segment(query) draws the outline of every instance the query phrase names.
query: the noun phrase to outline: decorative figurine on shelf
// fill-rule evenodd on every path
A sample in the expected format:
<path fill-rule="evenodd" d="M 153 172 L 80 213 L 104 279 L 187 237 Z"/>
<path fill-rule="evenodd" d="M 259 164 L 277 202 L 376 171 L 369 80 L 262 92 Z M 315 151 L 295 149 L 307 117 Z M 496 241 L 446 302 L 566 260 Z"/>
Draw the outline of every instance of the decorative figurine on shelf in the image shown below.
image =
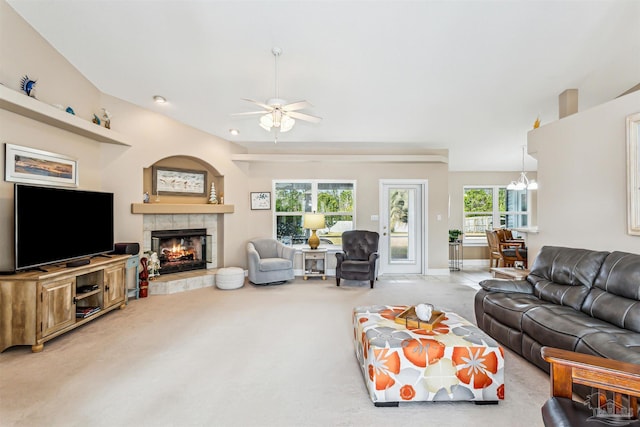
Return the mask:
<path fill-rule="evenodd" d="M 216 195 L 215 185 L 212 181 L 211 185 L 211 189 L 210 193 L 209 202 L 211 204 L 218 204 L 218 201 Z"/>
<path fill-rule="evenodd" d="M 21 88 L 28 96 L 36 98 L 35 97 L 35 89 L 36 81 L 29 78 L 26 74 L 21 80 Z"/>
<path fill-rule="evenodd" d="M 75 113 L 72 107 L 68 106 L 65 111 L 70 114 L 75 115 Z"/>
<path fill-rule="evenodd" d="M 534 130 L 535 129 L 539 128 L 539 127 L 541 123 L 539 116 L 538 116 L 533 125 Z"/>
<path fill-rule="evenodd" d="M 103 108 L 102 109 L 103 113 L 103 117 L 105 128 L 110 129 L 111 116 L 110 112 Z"/>
<path fill-rule="evenodd" d="M 94 113 L 92 122 L 98 125 L 99 127 L 101 123 L 101 122 L 100 118 L 95 114 Z"/>
<path fill-rule="evenodd" d="M 143 203 L 149 203 L 150 201 L 150 196 L 148 192 L 145 192 L 143 195 Z"/>

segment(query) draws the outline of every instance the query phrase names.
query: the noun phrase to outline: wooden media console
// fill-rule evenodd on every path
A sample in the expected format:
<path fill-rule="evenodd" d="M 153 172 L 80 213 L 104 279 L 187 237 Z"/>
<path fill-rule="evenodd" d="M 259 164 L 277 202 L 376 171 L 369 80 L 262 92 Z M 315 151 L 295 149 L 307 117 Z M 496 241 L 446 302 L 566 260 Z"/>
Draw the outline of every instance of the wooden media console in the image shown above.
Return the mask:
<path fill-rule="evenodd" d="M 29 271 L 6 276 L 0 276 L 0 352 L 12 346 L 30 344 L 33 352 L 42 352 L 45 342 L 95 319 L 112 310 L 126 307 L 126 264 L 131 255 L 111 255 L 107 257 L 92 258 L 89 264 L 77 267 L 66 267 L 62 264 L 42 267 L 47 271 Z"/>

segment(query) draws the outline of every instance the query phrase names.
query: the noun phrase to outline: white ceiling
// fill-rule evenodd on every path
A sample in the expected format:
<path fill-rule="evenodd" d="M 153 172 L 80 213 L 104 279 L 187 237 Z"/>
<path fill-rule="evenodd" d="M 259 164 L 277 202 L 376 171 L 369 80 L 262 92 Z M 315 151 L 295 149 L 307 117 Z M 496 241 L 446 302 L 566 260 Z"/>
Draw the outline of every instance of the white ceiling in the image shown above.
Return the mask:
<path fill-rule="evenodd" d="M 451 171 L 520 170 L 526 135 L 538 115 L 544 124 L 558 119 L 558 95 L 567 88 L 579 89 L 579 110 L 584 110 L 615 98 L 640 82 L 640 0 L 584 1 L 481 0 L 469 1 L 201 1 L 7 0 L 10 5 L 102 92 L 159 112 L 207 132 L 249 147 L 253 152 L 275 150 L 293 153 L 318 148 L 324 153 L 349 152 L 364 147 L 374 152 L 390 145 L 396 151 L 449 148 Z M 258 117 L 236 118 L 230 114 L 255 110 L 243 97 L 263 102 L 275 95 L 273 46 L 283 49 L 278 65 L 280 97 L 291 102 L 306 99 L 314 106 L 302 111 L 323 117 L 320 125 L 298 121 L 292 131 L 281 135 L 276 145 L 273 136 L 258 126 Z M 164 95 L 170 102 L 163 106 L 152 103 L 152 95 Z M 526 169 L 536 169 L 536 161 L 527 154 Z M 229 134 L 231 127 L 241 130 L 237 137 Z"/>

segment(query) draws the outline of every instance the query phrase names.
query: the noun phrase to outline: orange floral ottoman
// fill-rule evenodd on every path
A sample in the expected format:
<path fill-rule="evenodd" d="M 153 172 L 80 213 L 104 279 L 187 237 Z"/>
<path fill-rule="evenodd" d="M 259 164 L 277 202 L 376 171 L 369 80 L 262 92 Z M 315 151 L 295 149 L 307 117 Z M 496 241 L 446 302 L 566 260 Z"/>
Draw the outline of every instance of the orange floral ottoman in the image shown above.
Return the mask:
<path fill-rule="evenodd" d="M 473 324 L 453 312 L 445 312 L 445 318 L 430 331 L 422 329 L 409 328 L 395 322 L 394 318 L 409 306 L 372 306 L 353 308 L 354 341 L 356 356 L 361 367 L 365 383 L 370 397 L 376 406 L 397 406 L 399 402 L 422 401 L 472 401 L 476 403 L 495 403 L 504 398 L 504 353 L 499 344 Z"/>

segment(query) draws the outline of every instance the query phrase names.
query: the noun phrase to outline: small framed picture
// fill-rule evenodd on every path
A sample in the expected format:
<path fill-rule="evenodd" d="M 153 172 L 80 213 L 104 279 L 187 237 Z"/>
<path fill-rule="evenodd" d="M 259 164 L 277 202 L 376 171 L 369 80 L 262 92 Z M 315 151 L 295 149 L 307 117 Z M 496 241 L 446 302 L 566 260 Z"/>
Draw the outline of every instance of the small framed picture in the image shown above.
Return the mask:
<path fill-rule="evenodd" d="M 270 192 L 251 192 L 251 210 L 271 210 L 271 196 Z"/>

